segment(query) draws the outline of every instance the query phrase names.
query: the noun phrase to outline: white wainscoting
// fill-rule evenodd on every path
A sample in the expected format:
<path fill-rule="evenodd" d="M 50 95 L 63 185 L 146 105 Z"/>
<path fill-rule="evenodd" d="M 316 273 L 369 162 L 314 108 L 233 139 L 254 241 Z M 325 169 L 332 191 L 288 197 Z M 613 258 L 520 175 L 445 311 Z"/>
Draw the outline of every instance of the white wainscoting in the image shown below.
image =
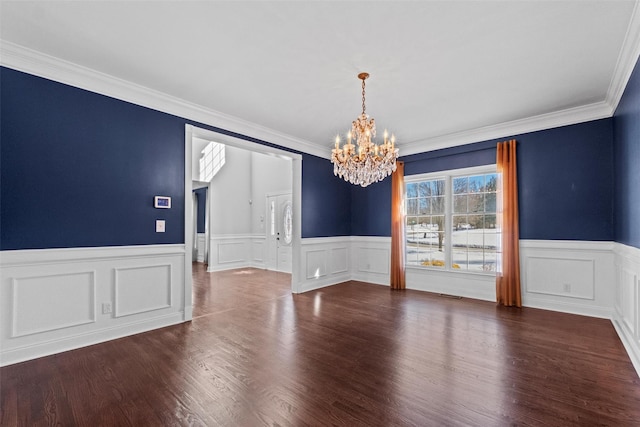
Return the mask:
<path fill-rule="evenodd" d="M 406 270 L 406 285 L 407 289 L 411 289 L 430 292 L 447 295 L 452 295 L 488 301 L 495 301 L 495 276 L 477 273 L 439 271 L 435 269 L 431 269 L 416 267 L 408 267 Z"/>
<path fill-rule="evenodd" d="M 351 268 L 351 279 L 360 281 L 389 286 L 390 282 L 391 237 L 386 237 L 353 236 L 351 239 L 351 258 L 353 261 Z"/>
<path fill-rule="evenodd" d="M 266 269 L 266 237 L 263 235 L 253 235 L 251 238 L 251 266 L 257 268 Z"/>
<path fill-rule="evenodd" d="M 215 235 L 210 238 L 208 270 L 210 272 L 249 267 L 266 268 L 265 257 L 265 245 L 266 240 L 264 235 L 240 234 L 242 235 Z"/>
<path fill-rule="evenodd" d="M 151 245 L 143 246 L 3 251 L 0 261 L 0 365 L 6 365 L 101 342 L 185 321 L 185 309 L 190 312 L 192 303 L 184 298 L 185 278 L 184 245 Z M 111 309 L 109 313 L 103 312 L 103 304 Z"/>
<path fill-rule="evenodd" d="M 615 258 L 615 277 L 613 281 L 615 285 L 615 293 L 613 317 L 613 324 L 625 347 L 637 372 L 640 376 L 640 249 L 616 243 L 614 248 Z"/>
<path fill-rule="evenodd" d="M 196 261 L 201 263 L 205 262 L 206 252 L 206 233 L 197 233 L 196 242 L 196 252 L 197 256 Z"/>
<path fill-rule="evenodd" d="M 522 297 L 524 306 L 611 319 L 613 312 L 614 290 L 614 242 L 531 240 L 520 240 Z M 335 284 L 347 280 L 357 280 L 389 286 L 390 262 L 390 237 L 372 237 L 352 236 L 302 239 L 302 274 L 304 281 L 299 288 L 301 292 Z M 495 275 L 441 271 L 416 267 L 407 267 L 406 288 L 490 301 L 495 301 Z"/>
<path fill-rule="evenodd" d="M 613 242 L 533 240 L 520 240 L 522 301 L 524 306 L 610 319 L 612 315 L 614 292 L 613 280 L 614 276 L 614 263 Z"/>
<path fill-rule="evenodd" d="M 342 236 L 340 237 L 310 238 L 302 239 L 301 245 L 302 249 L 300 270 L 301 281 L 297 288 L 300 293 L 352 280 L 356 280 L 389 286 L 390 244 L 390 237 Z"/>
<path fill-rule="evenodd" d="M 301 249 L 300 282 L 297 286 L 298 292 L 304 292 L 340 283 L 351 279 L 350 265 L 351 249 L 351 239 L 348 235 L 343 237 L 309 238 L 301 239 Z"/>
<path fill-rule="evenodd" d="M 181 322 L 185 319 L 184 310 L 191 311 L 191 301 L 185 301 L 184 245 L 3 251 L 0 260 L 0 365 L 11 364 Z M 520 244 L 523 305 L 531 307 L 611 319 L 636 368 L 640 374 L 640 249 L 610 242 L 551 241 L 522 240 Z M 300 282 L 295 289 L 304 292 L 351 280 L 357 280 L 389 286 L 390 237 L 345 236 L 302 239 L 301 246 Z M 491 276 L 449 273 L 423 269 L 407 268 L 407 288 L 495 301 L 495 278 Z M 210 239 L 218 270 L 252 266 L 264 269 L 264 236 L 247 235 Z M 112 312 L 103 314 L 103 303 L 110 303 Z"/>

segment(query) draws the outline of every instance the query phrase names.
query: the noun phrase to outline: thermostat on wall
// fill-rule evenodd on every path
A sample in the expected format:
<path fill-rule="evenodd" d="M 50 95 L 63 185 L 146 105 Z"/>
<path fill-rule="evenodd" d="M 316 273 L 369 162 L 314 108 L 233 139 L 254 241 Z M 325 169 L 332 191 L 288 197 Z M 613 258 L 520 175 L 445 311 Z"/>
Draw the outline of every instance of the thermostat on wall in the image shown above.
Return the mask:
<path fill-rule="evenodd" d="M 171 208 L 171 197 L 163 196 L 155 196 L 154 199 L 154 207 L 157 208 L 164 208 L 168 209 Z"/>

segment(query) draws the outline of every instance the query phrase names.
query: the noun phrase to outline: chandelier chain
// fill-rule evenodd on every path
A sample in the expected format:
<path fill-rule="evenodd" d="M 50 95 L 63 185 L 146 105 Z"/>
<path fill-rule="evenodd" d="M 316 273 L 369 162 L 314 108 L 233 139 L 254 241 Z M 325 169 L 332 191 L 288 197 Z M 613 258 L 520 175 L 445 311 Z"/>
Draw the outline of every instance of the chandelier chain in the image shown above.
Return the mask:
<path fill-rule="evenodd" d="M 365 80 L 363 77 L 362 82 L 362 114 L 364 115 L 366 111 L 365 100 Z"/>

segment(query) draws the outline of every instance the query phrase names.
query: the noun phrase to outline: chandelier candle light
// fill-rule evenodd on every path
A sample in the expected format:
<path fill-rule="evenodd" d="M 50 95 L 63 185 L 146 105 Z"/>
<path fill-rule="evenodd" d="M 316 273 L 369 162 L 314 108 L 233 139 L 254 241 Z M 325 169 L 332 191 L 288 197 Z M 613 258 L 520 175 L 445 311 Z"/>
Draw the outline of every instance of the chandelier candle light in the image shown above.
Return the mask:
<path fill-rule="evenodd" d="M 351 130 L 347 133 L 347 141 L 341 149 L 340 145 L 341 141 L 339 134 L 335 140 L 335 147 L 332 151 L 331 161 L 334 165 L 334 174 L 353 184 L 365 187 L 375 182 L 381 181 L 396 170 L 396 161 L 399 151 L 395 146 L 395 138 L 393 134 L 389 139 L 388 132 L 384 130 L 384 142 L 377 146 L 372 140 L 376 135 L 375 120 L 366 114 L 365 99 L 365 80 L 369 77 L 369 73 L 361 73 L 357 76 L 362 82 L 362 113 L 352 124 Z M 357 152 L 355 145 L 351 143 L 354 138 L 357 144 Z"/>

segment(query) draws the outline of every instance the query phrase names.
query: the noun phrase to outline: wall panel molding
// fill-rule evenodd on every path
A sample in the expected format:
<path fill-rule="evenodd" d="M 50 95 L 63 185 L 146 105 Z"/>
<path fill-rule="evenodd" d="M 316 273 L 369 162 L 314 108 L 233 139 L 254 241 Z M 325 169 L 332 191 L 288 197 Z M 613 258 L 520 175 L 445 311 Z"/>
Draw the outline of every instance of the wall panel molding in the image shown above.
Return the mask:
<path fill-rule="evenodd" d="M 522 301 L 524 306 L 596 317 L 611 318 L 614 296 L 614 290 L 611 284 L 614 275 L 613 262 L 613 242 L 534 240 L 520 240 Z"/>
<path fill-rule="evenodd" d="M 527 275 L 524 281 L 527 285 L 525 292 L 530 293 L 563 297 L 569 296 L 576 298 L 595 300 L 595 259 L 567 258 L 535 256 L 528 256 L 525 260 L 525 271 Z"/>
<path fill-rule="evenodd" d="M 88 345 L 185 321 L 186 311 L 191 305 L 190 298 L 185 297 L 185 245 L 149 245 L 136 246 L 35 250 L 3 251 L 0 260 L 0 365 L 11 364 Z"/>
<path fill-rule="evenodd" d="M 158 256 L 175 255 L 185 254 L 185 249 L 183 244 L 169 244 L 167 245 L 149 245 L 127 246 L 96 247 L 41 249 L 2 251 L 0 259 L 0 267 L 5 268 L 29 265 L 57 264 L 67 262 L 79 262 L 109 259 L 148 258 L 154 258 Z"/>
<path fill-rule="evenodd" d="M 352 280 L 357 280 L 386 286 L 390 286 L 390 271 L 391 241 L 391 237 L 377 237 L 355 236 L 351 238 L 351 256 L 352 264 L 350 269 Z"/>
<path fill-rule="evenodd" d="M 300 267 L 301 275 L 301 279 L 297 286 L 298 292 L 305 292 L 316 289 L 337 284 L 350 280 L 351 250 L 351 238 L 348 236 L 337 236 L 339 237 L 315 238 L 306 238 L 301 240 L 302 264 Z"/>
<path fill-rule="evenodd" d="M 407 288 L 417 290 L 447 295 L 452 295 L 481 300 L 490 301 L 495 301 L 495 276 L 486 274 L 452 272 L 416 267 L 408 267 L 406 270 L 406 284 Z"/>
<path fill-rule="evenodd" d="M 253 235 L 251 238 L 251 266 L 257 268 L 266 269 L 266 237 L 263 235 Z"/>
<path fill-rule="evenodd" d="M 330 249 L 330 264 L 332 267 L 331 274 L 335 274 L 348 273 L 349 269 L 348 260 L 349 262 L 349 251 L 347 247 L 338 247 Z"/>
<path fill-rule="evenodd" d="M 11 310 L 13 316 L 11 338 L 47 332 L 96 322 L 96 289 L 95 270 L 59 274 L 15 277 L 11 278 L 13 295 Z"/>
<path fill-rule="evenodd" d="M 0 260 L 0 365 L 10 364 L 184 321 L 185 298 L 183 294 L 185 269 L 183 245 L 149 245 L 151 246 L 4 251 Z M 540 241 L 521 240 L 522 285 L 524 306 L 611 319 L 636 368 L 640 373 L 640 249 L 610 242 Z M 304 292 L 351 280 L 358 280 L 389 286 L 390 237 L 343 236 L 339 237 L 302 239 L 300 272 L 302 279 L 295 289 Z M 407 288 L 449 294 L 495 301 L 495 277 L 477 274 L 456 274 L 416 268 L 407 268 Z M 49 285 L 63 296 L 56 300 L 42 295 L 61 311 L 65 302 L 83 301 L 67 320 L 59 316 L 60 311 L 39 310 L 41 317 L 25 323 L 35 312 L 28 307 L 47 306 L 35 295 Z M 569 292 L 556 292 L 566 279 L 578 281 L 577 288 L 572 285 Z M 230 240 L 245 239 L 249 242 L 263 243 L 265 238 L 258 236 L 236 236 Z M 102 313 L 102 302 L 112 302 L 114 313 Z M 250 251 L 246 258 L 249 265 L 257 257 Z M 145 302 L 140 295 L 152 293 L 151 301 Z M 551 293 L 548 284 L 539 281 L 554 281 Z M 581 290 L 582 283 L 588 283 L 588 287 Z"/>
<path fill-rule="evenodd" d="M 205 262 L 206 252 L 206 234 L 204 233 L 197 233 L 196 242 L 196 253 L 197 257 L 196 260 L 201 263 Z"/>
<path fill-rule="evenodd" d="M 616 243 L 615 250 L 615 277 L 613 281 L 615 285 L 615 298 L 612 322 L 636 370 L 640 376 L 640 249 Z"/>
<path fill-rule="evenodd" d="M 262 269 L 266 268 L 265 253 L 266 247 L 266 237 L 262 234 L 227 234 L 223 235 L 212 235 L 210 238 L 208 266 L 208 272 L 220 271 L 232 269 L 253 267 Z"/>
<path fill-rule="evenodd" d="M 130 267 L 117 267 L 113 269 L 114 275 L 114 317 L 120 317 L 138 314 L 156 310 L 166 309 L 172 307 L 172 268 L 171 263 Z"/>

